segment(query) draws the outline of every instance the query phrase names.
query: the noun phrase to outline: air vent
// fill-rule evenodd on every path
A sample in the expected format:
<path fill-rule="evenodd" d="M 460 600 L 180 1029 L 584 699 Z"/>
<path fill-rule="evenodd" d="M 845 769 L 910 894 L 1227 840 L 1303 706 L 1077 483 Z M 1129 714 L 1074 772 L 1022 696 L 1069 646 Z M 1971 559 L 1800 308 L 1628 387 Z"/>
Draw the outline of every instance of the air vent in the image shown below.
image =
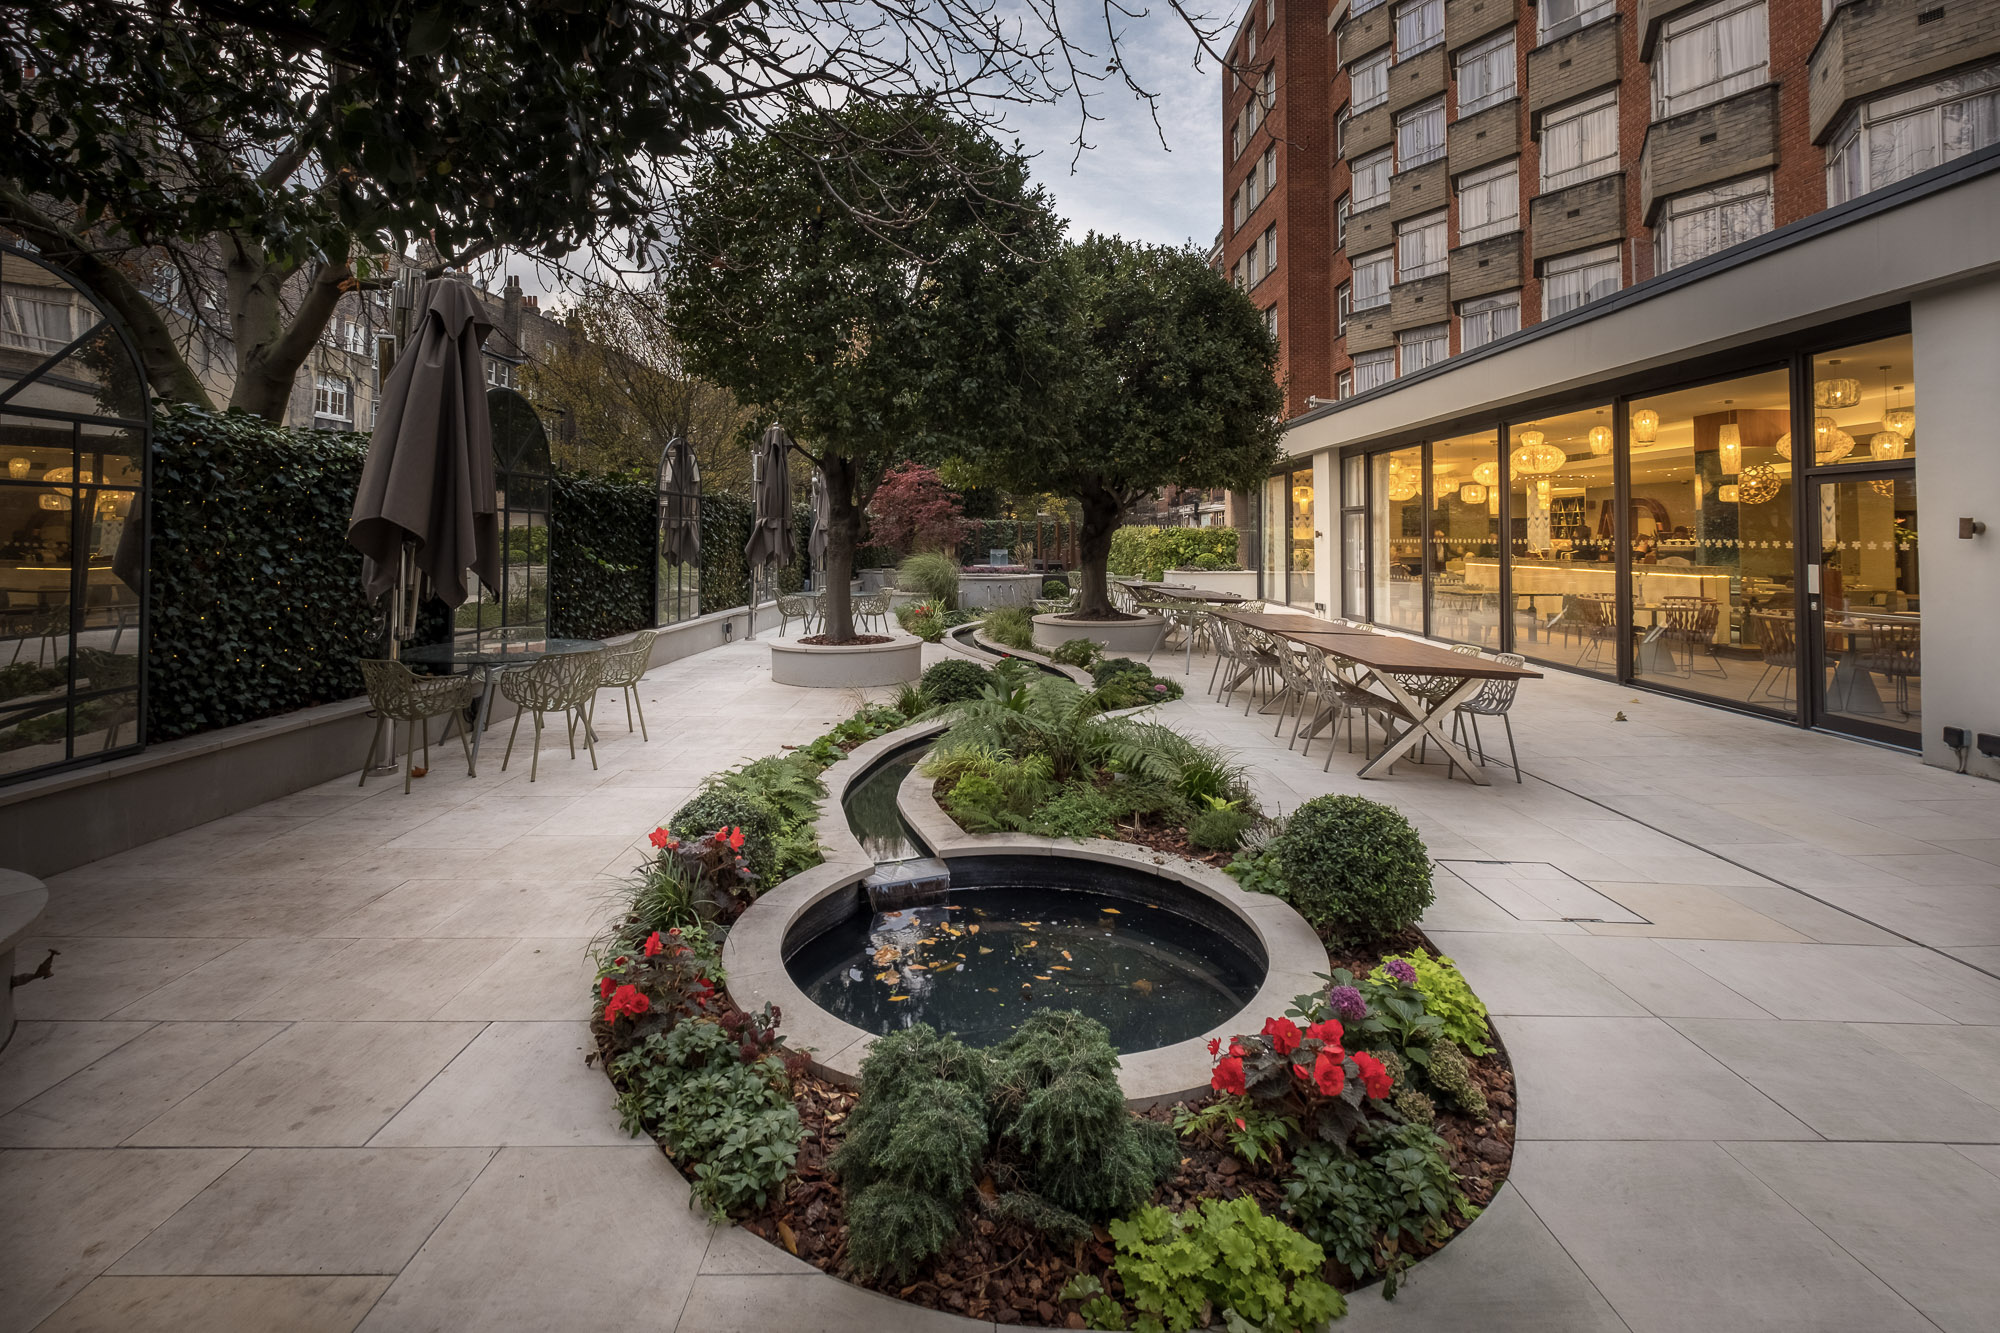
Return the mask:
<path fill-rule="evenodd" d="M 1716 142 L 1718 137 L 1718 132 L 1711 132 L 1700 136 L 1698 143 L 1704 145 Z"/>
<path fill-rule="evenodd" d="M 1566 215 L 1567 218 L 1575 218 L 1580 216 L 1581 208 L 1569 210 Z"/>
<path fill-rule="evenodd" d="M 1942 19 L 1945 15 L 1945 10 L 1942 6 L 1921 12 L 1917 15 L 1917 24 L 1921 26 Z"/>
<path fill-rule="evenodd" d="M 1490 259 L 1482 259 L 1478 261 L 1478 267 L 1486 267 L 1491 263 Z"/>

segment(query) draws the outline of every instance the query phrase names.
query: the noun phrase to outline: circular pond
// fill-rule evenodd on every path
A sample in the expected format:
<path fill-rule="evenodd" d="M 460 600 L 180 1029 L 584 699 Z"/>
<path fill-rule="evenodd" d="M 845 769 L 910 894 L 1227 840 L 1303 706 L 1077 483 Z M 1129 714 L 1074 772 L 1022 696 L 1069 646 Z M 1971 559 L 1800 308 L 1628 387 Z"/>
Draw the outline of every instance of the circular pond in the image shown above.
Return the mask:
<path fill-rule="evenodd" d="M 950 858 L 951 887 L 940 902 L 875 912 L 861 891 L 828 899 L 793 925 L 785 944 L 786 971 L 811 1001 L 852 1026 L 877 1034 L 924 1022 L 978 1046 L 998 1043 L 1038 1009 L 1074 1009 L 1105 1024 L 1116 1047 L 1126 1053 L 1168 1046 L 1210 1032 L 1248 1005 L 1267 976 L 1266 957 L 1252 930 L 1231 912 L 1183 884 L 1130 867 L 1062 857 L 989 855 Z"/>

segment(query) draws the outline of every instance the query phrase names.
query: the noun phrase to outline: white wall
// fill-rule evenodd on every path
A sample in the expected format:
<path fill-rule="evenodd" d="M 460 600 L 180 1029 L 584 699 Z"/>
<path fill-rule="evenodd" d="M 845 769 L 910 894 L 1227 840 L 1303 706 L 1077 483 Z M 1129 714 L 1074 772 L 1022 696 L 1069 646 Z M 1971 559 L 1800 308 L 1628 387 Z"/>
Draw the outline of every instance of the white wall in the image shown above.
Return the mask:
<path fill-rule="evenodd" d="M 1918 417 L 1917 494 L 1924 629 L 1922 648 L 1923 755 L 1927 763 L 1955 768 L 1958 758 L 1942 744 L 1941 728 L 1950 725 L 2000 736 L 2000 278 L 1962 284 L 1917 297 L 1912 303 Z M 1967 771 L 2000 780 L 2000 761 L 1981 757 L 1973 745 Z M 1958 537 L 1959 518 L 1970 516 L 1988 525 L 1985 534 L 1966 541 Z"/>

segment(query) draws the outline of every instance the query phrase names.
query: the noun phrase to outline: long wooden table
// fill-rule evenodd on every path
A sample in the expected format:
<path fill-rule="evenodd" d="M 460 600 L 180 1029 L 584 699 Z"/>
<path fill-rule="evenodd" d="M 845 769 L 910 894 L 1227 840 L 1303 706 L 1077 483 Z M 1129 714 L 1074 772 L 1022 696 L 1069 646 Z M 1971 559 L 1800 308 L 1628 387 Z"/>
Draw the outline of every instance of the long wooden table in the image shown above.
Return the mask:
<path fill-rule="evenodd" d="M 1360 770 L 1361 778 L 1387 777 L 1394 762 L 1425 737 L 1438 743 L 1475 784 L 1485 785 L 1487 781 L 1467 751 L 1451 739 L 1445 724 L 1456 708 L 1478 692 L 1486 681 L 1498 679 L 1539 679 L 1543 673 L 1356 626 L 1336 625 L 1314 617 L 1283 613 L 1236 613 L 1218 610 L 1215 615 L 1357 663 L 1365 671 L 1357 686 L 1377 685 L 1410 718 L 1411 726 L 1390 737 L 1382 753 Z M 1435 697 L 1411 689 L 1404 678 L 1437 677 L 1458 679 L 1459 685 Z"/>

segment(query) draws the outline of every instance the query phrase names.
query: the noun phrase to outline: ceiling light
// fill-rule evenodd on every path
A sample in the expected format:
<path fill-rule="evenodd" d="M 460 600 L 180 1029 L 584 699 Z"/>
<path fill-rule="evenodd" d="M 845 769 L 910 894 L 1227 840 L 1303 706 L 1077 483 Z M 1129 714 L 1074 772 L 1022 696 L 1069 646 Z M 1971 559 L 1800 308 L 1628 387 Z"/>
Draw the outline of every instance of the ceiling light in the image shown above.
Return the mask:
<path fill-rule="evenodd" d="M 1631 421 L 1632 440 L 1640 444 L 1650 444 L 1656 440 L 1660 421 L 1658 413 L 1650 409 L 1642 409 L 1632 414 Z"/>
<path fill-rule="evenodd" d="M 1608 426 L 1599 425 L 1592 428 L 1588 435 L 1589 448 L 1593 455 L 1602 456 L 1610 453 L 1613 446 L 1613 433 Z"/>
<path fill-rule="evenodd" d="M 1723 475 L 1734 476 L 1742 470 L 1742 448 L 1739 426 L 1732 421 L 1719 427 L 1718 445 L 1720 470 Z"/>

